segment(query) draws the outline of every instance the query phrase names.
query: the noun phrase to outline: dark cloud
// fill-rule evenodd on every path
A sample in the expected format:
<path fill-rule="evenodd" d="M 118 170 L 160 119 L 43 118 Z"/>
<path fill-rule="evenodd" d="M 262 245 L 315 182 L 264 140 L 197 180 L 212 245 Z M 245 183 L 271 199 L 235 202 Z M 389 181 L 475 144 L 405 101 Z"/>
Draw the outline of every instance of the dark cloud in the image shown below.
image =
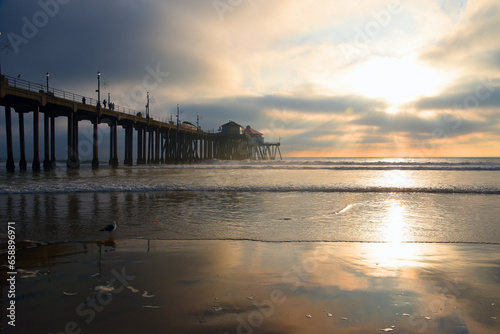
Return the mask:
<path fill-rule="evenodd" d="M 288 108 L 294 110 L 299 110 L 305 112 L 325 112 L 344 113 L 348 108 L 352 108 L 354 110 L 363 112 L 385 107 L 387 105 L 380 100 L 366 98 L 361 96 L 319 97 L 304 98 L 273 95 L 263 96 L 259 103 L 261 106 L 269 108 Z"/>
<path fill-rule="evenodd" d="M 243 112 L 247 112 L 266 109 L 294 110 L 306 113 L 320 112 L 327 113 L 344 113 L 348 108 L 352 108 L 354 113 L 365 112 L 386 107 L 386 103 L 377 99 L 371 99 L 360 96 L 337 96 L 327 97 L 323 96 L 313 97 L 302 97 L 278 95 L 262 95 L 264 96 L 252 97 L 243 96 L 231 98 L 223 98 L 212 100 L 205 100 L 199 103 L 209 109 L 222 109 L 227 111 L 234 110 L 240 110 Z"/>
<path fill-rule="evenodd" d="M 497 114 L 492 114 L 491 117 L 476 121 L 465 119 L 462 114 L 444 113 L 432 118 L 422 118 L 415 114 L 407 113 L 400 113 L 392 115 L 382 112 L 374 112 L 360 118 L 353 123 L 357 124 L 376 127 L 375 134 L 384 135 L 394 133 L 399 133 L 413 139 L 427 139 L 433 137 L 442 137 L 452 138 L 474 133 L 489 133 L 494 134 L 498 129 L 498 122 L 499 118 Z"/>
<path fill-rule="evenodd" d="M 460 83 L 450 87 L 437 96 L 422 98 L 411 105 L 421 110 L 452 109 L 471 109 L 500 108 L 500 78 L 483 77 L 478 79 L 472 80 L 466 78 L 458 81 Z"/>
<path fill-rule="evenodd" d="M 367 135 L 363 137 L 360 142 L 362 144 L 383 144 L 392 143 L 393 141 L 392 139 L 388 138 L 385 136 L 369 135 Z"/>
<path fill-rule="evenodd" d="M 25 43 L 17 45 L 18 52 L 3 56 L 5 71 L 22 72 L 27 76 L 48 70 L 60 79 L 61 83 L 85 79 L 86 73 L 92 78 L 99 69 L 117 82 L 129 80 L 140 82 L 145 74 L 144 68 L 161 63 L 172 70 L 177 69 L 185 76 L 177 75 L 177 81 L 188 76 L 192 68 L 202 73 L 203 64 L 197 64 L 196 52 L 188 53 L 182 51 L 180 45 L 190 44 L 193 50 L 204 46 L 203 35 L 197 34 L 197 30 L 187 26 L 188 22 L 183 23 L 179 13 L 183 8 L 184 17 L 189 17 L 193 20 L 202 13 L 199 8 L 207 10 L 207 6 L 187 2 L 171 1 L 167 2 L 151 1 L 105 1 L 90 0 L 86 1 L 72 1 L 65 5 L 60 5 L 57 14 L 49 18 L 47 24 L 37 29 L 39 31 Z M 2 25 L 2 40 L 7 41 L 10 32 L 23 37 L 24 18 L 31 22 L 34 14 L 43 11 L 36 1 L 18 6 L 8 6 L 2 11 L 5 15 L 0 14 Z"/>
<path fill-rule="evenodd" d="M 192 117 L 199 113 L 205 118 L 209 118 L 220 120 L 226 120 L 230 118 L 235 121 L 246 124 L 255 124 L 255 127 L 266 128 L 270 127 L 270 122 L 275 118 L 287 129 L 295 129 L 304 128 L 309 130 L 308 126 L 314 128 L 325 127 L 333 131 L 336 126 L 333 121 L 319 122 L 313 120 L 309 121 L 304 120 L 300 122 L 289 118 L 288 111 L 297 111 L 306 115 L 311 113 L 338 114 L 345 113 L 346 109 L 351 108 L 355 114 L 361 114 L 385 107 L 384 102 L 376 99 L 371 99 L 358 96 L 330 97 L 295 97 L 279 95 L 266 95 L 255 97 L 244 97 L 224 98 L 200 101 L 196 103 L 182 103 L 182 109 Z M 214 127 L 218 125 L 209 123 L 209 127 Z M 270 110 L 275 112 L 269 115 Z M 174 112 L 172 108 L 170 112 Z"/>

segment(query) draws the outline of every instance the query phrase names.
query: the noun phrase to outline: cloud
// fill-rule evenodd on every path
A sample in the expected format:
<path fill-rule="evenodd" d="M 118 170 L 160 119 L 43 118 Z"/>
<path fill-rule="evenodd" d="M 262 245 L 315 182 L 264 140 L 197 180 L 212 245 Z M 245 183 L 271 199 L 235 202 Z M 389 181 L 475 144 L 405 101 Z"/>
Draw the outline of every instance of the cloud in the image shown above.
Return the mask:
<path fill-rule="evenodd" d="M 145 90 L 149 91 L 154 100 L 152 116 L 167 118 L 181 105 L 181 120 L 196 122 L 196 113 L 200 114 L 202 129 L 216 129 L 229 119 L 262 130 L 268 139 L 281 139 L 293 154 L 390 154 L 397 155 L 403 142 L 410 146 L 413 141 L 435 141 L 436 129 L 444 129 L 449 140 L 453 138 L 462 145 L 479 139 L 495 155 L 500 154 L 499 147 L 491 144 L 499 127 L 500 89 L 500 4 L 495 0 L 464 1 L 426 0 L 416 2 L 389 0 L 355 2 L 262 0 L 231 2 L 231 9 L 220 14 L 211 1 L 182 0 L 107 0 L 69 1 L 25 44 L 21 44 L 17 53 L 0 50 L 3 72 L 39 83 L 45 82 L 45 73 L 50 72 L 51 86 L 95 98 L 97 70 L 107 85 L 101 90 L 105 97 L 109 91 L 113 102 L 142 110 L 145 103 Z M 0 14 L 2 47 L 7 41 L 8 32 L 22 34 L 24 16 L 30 21 L 41 8 L 37 1 L 18 6 L 15 2 L 3 2 Z M 340 46 L 355 41 L 360 31 L 366 34 L 367 27 L 379 25 L 379 31 L 367 37 L 352 58 L 346 58 Z M 169 75 L 152 88 L 143 85 L 149 69 L 158 67 Z M 379 19 L 392 4 L 399 4 L 400 10 L 383 22 Z M 453 154 L 458 150 L 449 141 L 443 154 Z M 390 98 L 398 97 L 408 103 L 399 105 Z M 393 115 L 386 113 L 388 109 L 402 111 Z M 386 68 L 377 68 L 377 64 L 385 64 Z"/>
<path fill-rule="evenodd" d="M 431 97 L 425 97 L 418 100 L 411 104 L 419 109 L 473 109 L 498 108 L 500 105 L 500 77 L 495 78 L 490 76 L 483 76 L 478 78 L 464 78 L 460 80 L 454 85 L 449 87 L 438 95 Z"/>
<path fill-rule="evenodd" d="M 442 113 L 438 113 L 429 118 L 425 118 L 413 113 L 404 112 L 392 115 L 382 112 L 374 112 L 357 119 L 353 123 L 367 126 L 374 127 L 374 133 L 378 135 L 393 134 L 400 134 L 411 139 L 427 140 L 437 136 L 442 137 L 452 138 L 470 134 L 484 134 L 488 133 L 493 134 L 498 131 L 499 127 L 500 116 L 496 113 L 485 113 L 475 119 L 468 119 L 467 115 L 450 112 Z"/>
<path fill-rule="evenodd" d="M 458 66 L 462 69 L 472 71 L 479 74 L 490 73 L 492 69 L 498 70 L 498 56 L 500 49 L 500 40 L 496 37 L 500 32 L 500 4 L 496 1 L 487 0 L 483 1 L 468 2 L 468 7 L 463 19 L 455 27 L 439 40 L 436 44 L 431 46 L 422 52 L 421 59 L 437 65 L 449 67 Z"/>

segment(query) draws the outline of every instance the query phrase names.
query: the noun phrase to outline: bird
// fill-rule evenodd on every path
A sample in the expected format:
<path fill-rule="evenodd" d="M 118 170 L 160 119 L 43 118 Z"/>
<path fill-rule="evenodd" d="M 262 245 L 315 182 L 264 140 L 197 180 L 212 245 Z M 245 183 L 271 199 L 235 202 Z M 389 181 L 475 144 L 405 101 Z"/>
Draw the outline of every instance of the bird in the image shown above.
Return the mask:
<path fill-rule="evenodd" d="M 110 232 L 114 231 L 117 227 L 117 225 L 115 221 L 112 222 L 112 223 L 108 225 L 101 229 L 99 230 L 102 231 L 106 231 Z"/>

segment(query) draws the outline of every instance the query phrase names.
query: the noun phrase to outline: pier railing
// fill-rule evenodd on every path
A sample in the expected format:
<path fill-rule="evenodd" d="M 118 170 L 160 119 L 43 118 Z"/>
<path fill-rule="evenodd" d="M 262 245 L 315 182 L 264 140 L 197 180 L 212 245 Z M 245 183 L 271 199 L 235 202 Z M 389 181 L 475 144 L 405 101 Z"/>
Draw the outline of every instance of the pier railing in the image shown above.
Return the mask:
<path fill-rule="evenodd" d="M 5 75 L 3 76 L 8 79 L 8 85 L 15 88 L 19 88 L 27 90 L 38 93 L 47 93 L 52 95 L 56 97 L 75 102 L 83 103 L 91 105 L 97 105 L 98 102 L 97 99 L 88 97 L 70 92 L 62 90 L 55 88 L 49 87 L 47 92 L 47 85 L 32 82 L 16 77 Z M 132 115 L 135 115 L 139 112 L 133 109 L 121 106 L 114 104 L 114 111 L 125 113 Z"/>

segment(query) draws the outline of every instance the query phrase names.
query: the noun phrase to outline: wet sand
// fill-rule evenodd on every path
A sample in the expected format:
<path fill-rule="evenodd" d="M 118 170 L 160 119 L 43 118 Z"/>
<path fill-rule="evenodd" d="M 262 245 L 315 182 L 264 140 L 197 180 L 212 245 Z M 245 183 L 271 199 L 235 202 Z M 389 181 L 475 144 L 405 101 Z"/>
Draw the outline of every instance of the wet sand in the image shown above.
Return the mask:
<path fill-rule="evenodd" d="M 7 324 L 6 309 L 2 307 L 1 330 L 7 333 L 139 333 L 374 333 L 384 331 L 398 333 L 500 333 L 500 244 L 351 243 L 322 242 L 284 243 L 243 241 L 203 241 L 117 240 L 104 238 L 94 242 L 75 242 L 25 246 L 17 251 L 16 302 L 16 330 Z M 1 269 L 2 305 L 7 305 L 6 267 Z M 1 254 L 2 264 L 6 263 L 6 254 Z"/>

